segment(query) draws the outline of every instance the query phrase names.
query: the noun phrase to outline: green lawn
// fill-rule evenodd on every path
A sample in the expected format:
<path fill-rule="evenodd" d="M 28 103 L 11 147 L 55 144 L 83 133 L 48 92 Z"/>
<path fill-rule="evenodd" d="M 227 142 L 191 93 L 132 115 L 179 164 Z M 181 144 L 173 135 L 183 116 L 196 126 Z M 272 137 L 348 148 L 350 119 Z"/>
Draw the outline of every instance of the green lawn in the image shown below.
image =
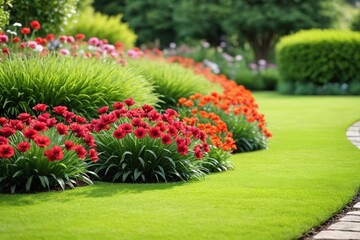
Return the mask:
<path fill-rule="evenodd" d="M 0 195 L 0 239 L 237 239 L 296 239 L 312 227 L 320 224 L 350 201 L 360 185 L 360 151 L 346 139 L 345 132 L 348 126 L 360 119 L 360 97 L 296 97 L 282 96 L 271 93 L 257 93 L 256 98 L 262 112 L 266 114 L 270 129 L 274 136 L 271 141 L 269 150 L 233 155 L 232 160 L 236 166 L 236 170 L 208 176 L 204 181 L 196 182 L 168 184 L 118 184 L 102 183 L 69 191 L 26 195 Z"/>

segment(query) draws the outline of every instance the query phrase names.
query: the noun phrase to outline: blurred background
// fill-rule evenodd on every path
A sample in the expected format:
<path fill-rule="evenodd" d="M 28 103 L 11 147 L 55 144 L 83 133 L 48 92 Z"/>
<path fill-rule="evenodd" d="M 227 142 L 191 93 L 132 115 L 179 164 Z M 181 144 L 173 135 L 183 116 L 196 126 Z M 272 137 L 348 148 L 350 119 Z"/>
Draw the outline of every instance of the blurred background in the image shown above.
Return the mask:
<path fill-rule="evenodd" d="M 13 0 L 10 15 L 10 23 L 19 22 L 26 24 L 35 18 L 43 23 L 42 31 L 72 35 L 83 32 L 87 37 L 96 36 L 107 39 L 113 43 L 118 40 L 128 47 L 138 46 L 142 49 L 151 48 L 160 48 L 167 56 L 178 55 L 192 58 L 199 62 L 202 62 L 216 73 L 221 73 L 252 90 L 274 90 L 279 79 L 274 48 L 281 37 L 298 31 L 302 29 L 351 29 L 355 31 L 360 31 L 360 0 L 354 0 L 79 0 L 57 0 L 43 1 Z"/>

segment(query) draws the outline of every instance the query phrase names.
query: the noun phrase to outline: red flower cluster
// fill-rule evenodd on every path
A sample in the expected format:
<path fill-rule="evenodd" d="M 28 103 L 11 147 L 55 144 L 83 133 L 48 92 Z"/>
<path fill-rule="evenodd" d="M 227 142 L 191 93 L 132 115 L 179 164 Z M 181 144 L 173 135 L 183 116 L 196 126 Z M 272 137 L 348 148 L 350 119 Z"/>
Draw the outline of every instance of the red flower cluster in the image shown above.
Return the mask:
<path fill-rule="evenodd" d="M 162 115 L 149 105 L 145 105 L 140 108 L 127 109 L 125 106 L 132 107 L 135 103 L 133 99 L 127 99 L 123 102 L 125 103 L 119 102 L 113 104 L 114 110 L 108 112 L 108 107 L 103 107 L 98 110 L 99 114 L 99 119 L 95 119 L 91 121 L 94 130 L 97 132 L 104 130 L 105 131 L 112 130 L 111 126 L 116 126 L 112 133 L 113 137 L 117 139 L 124 139 L 128 134 L 132 134 L 137 138 L 141 139 L 147 137 L 161 140 L 161 143 L 165 145 L 176 143 L 177 145 L 177 151 L 182 155 L 187 155 L 191 144 L 195 140 L 201 142 L 195 146 L 194 153 L 197 158 L 202 158 L 204 152 L 208 152 L 209 150 L 206 141 L 206 134 L 196 127 L 188 125 L 178 119 L 179 115 L 175 110 L 167 109 Z M 123 122 L 120 124 L 117 122 Z"/>
<path fill-rule="evenodd" d="M 21 113 L 16 120 L 9 120 L 4 117 L 0 118 L 0 158 L 10 158 L 18 151 L 24 153 L 30 150 L 32 146 L 32 141 L 38 148 L 46 148 L 44 154 L 48 159 L 49 161 L 62 160 L 64 156 L 63 149 L 61 146 L 51 146 L 51 139 L 47 136 L 46 132 L 53 128 L 55 128 L 58 134 L 67 136 L 72 135 L 81 139 L 84 144 L 90 149 L 89 151 L 81 145 L 76 145 L 72 142 L 68 140 L 64 142 L 64 150 L 76 152 L 77 156 L 82 159 L 88 156 L 95 162 L 99 159 L 96 151 L 93 147 L 97 146 L 91 133 L 93 129 L 91 124 L 86 124 L 86 119 L 71 112 L 66 107 L 62 106 L 54 107 L 53 112 L 62 116 L 66 123 L 58 123 L 56 119 L 49 113 L 44 112 L 48 109 L 48 106 L 44 104 L 38 104 L 32 108 L 41 114 L 35 117 L 27 113 Z M 23 141 L 16 143 L 11 143 L 16 140 L 10 137 L 18 132 L 23 135 L 27 141 Z"/>

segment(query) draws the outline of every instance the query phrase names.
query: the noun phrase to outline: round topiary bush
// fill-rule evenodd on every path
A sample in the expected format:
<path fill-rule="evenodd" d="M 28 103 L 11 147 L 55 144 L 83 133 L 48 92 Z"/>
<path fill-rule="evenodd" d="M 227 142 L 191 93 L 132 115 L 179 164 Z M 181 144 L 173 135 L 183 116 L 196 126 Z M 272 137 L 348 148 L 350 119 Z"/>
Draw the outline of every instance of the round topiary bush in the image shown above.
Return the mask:
<path fill-rule="evenodd" d="M 360 33 L 350 31 L 334 30 L 321 30 L 315 29 L 313 30 L 305 30 L 282 38 L 276 46 L 276 56 L 279 69 L 282 80 L 282 84 L 287 86 L 280 87 L 283 92 L 303 94 L 360 94 L 360 93 L 350 88 L 360 82 Z"/>

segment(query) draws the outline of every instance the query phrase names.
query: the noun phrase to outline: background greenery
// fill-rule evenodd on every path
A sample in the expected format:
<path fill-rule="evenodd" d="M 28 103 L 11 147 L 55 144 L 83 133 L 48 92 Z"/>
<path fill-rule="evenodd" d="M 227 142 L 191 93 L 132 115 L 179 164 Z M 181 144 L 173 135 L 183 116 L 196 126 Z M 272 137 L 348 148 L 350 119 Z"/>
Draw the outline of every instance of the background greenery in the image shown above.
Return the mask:
<path fill-rule="evenodd" d="M 121 237 L 131 239 L 270 239 L 278 240 L 297 239 L 314 226 L 321 224 L 348 203 L 357 191 L 360 185 L 359 172 L 359 150 L 348 141 L 345 135 L 346 129 L 355 121 L 359 120 L 360 99 L 356 97 L 292 97 L 263 93 L 255 95 L 261 109 L 266 115 L 274 136 L 271 141 L 269 150 L 235 155 L 230 159 L 236 166 L 235 170 L 222 173 L 209 175 L 205 181 L 182 183 L 156 184 L 121 184 L 101 183 L 64 192 L 44 193 L 29 195 L 0 195 L 0 232 L 3 239 L 92 239 Z"/>

